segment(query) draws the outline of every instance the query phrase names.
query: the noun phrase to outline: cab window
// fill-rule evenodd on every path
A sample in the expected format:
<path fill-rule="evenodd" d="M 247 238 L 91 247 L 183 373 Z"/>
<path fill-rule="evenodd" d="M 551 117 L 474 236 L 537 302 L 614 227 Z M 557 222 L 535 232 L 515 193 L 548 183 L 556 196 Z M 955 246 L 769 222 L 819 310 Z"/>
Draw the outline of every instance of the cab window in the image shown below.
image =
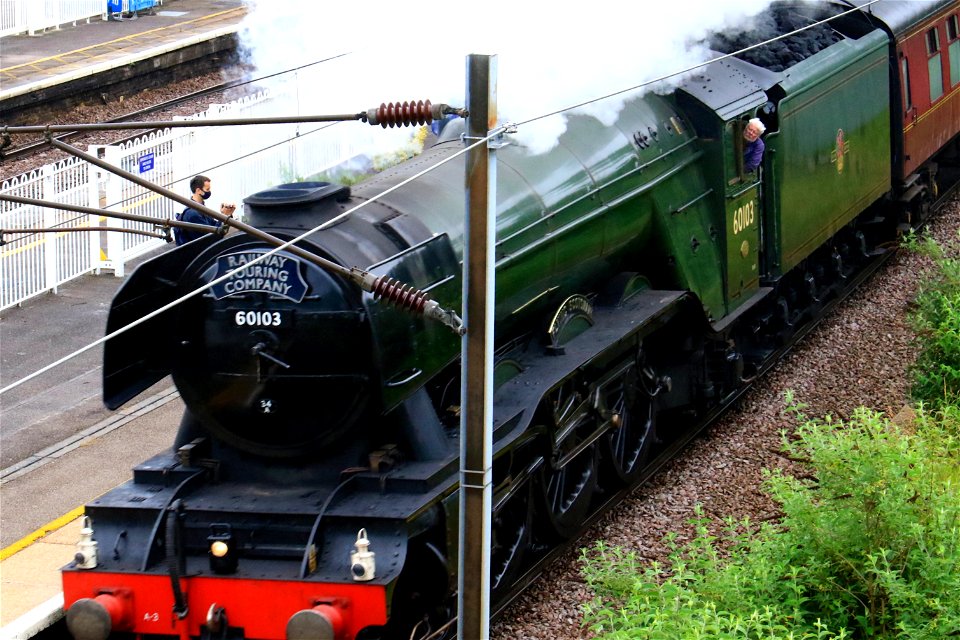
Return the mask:
<path fill-rule="evenodd" d="M 727 149 L 725 161 L 725 165 L 727 168 L 727 181 L 728 185 L 734 185 L 739 183 L 744 179 L 743 164 L 743 152 L 744 148 L 743 131 L 745 127 L 745 123 L 740 120 L 734 120 L 726 123 L 726 128 L 725 137 L 729 144 L 724 145 Z"/>
<path fill-rule="evenodd" d="M 727 122 L 725 126 L 725 155 L 724 162 L 726 173 L 727 186 L 732 186 L 744 182 L 752 182 L 759 179 L 758 171 L 750 172 L 744 172 L 744 151 L 746 143 L 744 139 L 744 132 L 749 122 L 745 119 L 738 119 Z"/>

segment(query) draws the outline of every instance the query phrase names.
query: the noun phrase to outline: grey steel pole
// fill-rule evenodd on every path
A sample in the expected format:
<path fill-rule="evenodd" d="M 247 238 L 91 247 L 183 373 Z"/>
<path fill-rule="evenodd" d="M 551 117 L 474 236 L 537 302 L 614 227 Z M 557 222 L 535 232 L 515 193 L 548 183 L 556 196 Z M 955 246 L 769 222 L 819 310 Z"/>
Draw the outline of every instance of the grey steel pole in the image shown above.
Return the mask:
<path fill-rule="evenodd" d="M 461 437 L 460 462 L 460 510 L 458 596 L 458 635 L 461 640 L 485 640 L 489 639 L 492 478 L 492 438 L 494 275 L 494 256 L 496 205 L 496 155 L 485 143 L 470 150 L 466 164 L 466 198 L 467 216 L 463 282 L 464 320 L 468 330 L 462 341 Z M 496 124 L 496 56 L 471 54 L 467 59 L 468 142 L 484 138 Z"/>

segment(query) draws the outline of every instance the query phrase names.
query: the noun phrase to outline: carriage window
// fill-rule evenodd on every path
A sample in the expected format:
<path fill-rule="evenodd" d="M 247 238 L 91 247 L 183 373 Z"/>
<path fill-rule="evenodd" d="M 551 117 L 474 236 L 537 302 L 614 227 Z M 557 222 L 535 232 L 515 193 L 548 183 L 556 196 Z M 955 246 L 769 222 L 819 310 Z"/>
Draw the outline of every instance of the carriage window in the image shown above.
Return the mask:
<path fill-rule="evenodd" d="M 943 81 L 940 49 L 939 34 L 936 28 L 932 28 L 926 34 L 927 51 L 929 56 L 928 63 L 928 68 L 930 83 L 930 99 L 932 103 L 943 95 Z"/>
<path fill-rule="evenodd" d="M 940 48 L 939 38 L 939 34 L 936 28 L 932 28 L 927 32 L 926 36 L 927 50 L 928 54 L 933 54 L 938 52 Z"/>
<path fill-rule="evenodd" d="M 950 73 L 950 87 L 960 84 L 960 19 L 957 14 L 949 17 L 946 23 L 947 30 L 948 50 Z"/>
<path fill-rule="evenodd" d="M 912 106 L 909 71 L 908 62 L 906 57 L 901 57 L 902 86 L 903 92 L 903 107 L 905 114 Z"/>

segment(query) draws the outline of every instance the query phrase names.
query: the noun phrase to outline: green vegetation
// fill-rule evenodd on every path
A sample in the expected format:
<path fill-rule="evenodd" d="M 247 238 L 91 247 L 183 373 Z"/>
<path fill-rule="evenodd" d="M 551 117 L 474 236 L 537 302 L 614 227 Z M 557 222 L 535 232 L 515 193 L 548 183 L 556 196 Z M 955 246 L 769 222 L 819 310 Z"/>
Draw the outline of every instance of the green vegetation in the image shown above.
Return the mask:
<path fill-rule="evenodd" d="M 912 317 L 922 352 L 914 371 L 913 395 L 921 404 L 914 421 L 903 427 L 868 409 L 861 409 L 847 422 L 808 419 L 791 397 L 786 400 L 801 426 L 783 441 L 786 455 L 805 464 L 808 474 L 799 479 L 777 471 L 768 473 L 764 487 L 783 510 L 778 523 L 727 522 L 721 534 L 711 535 L 708 518 L 697 512 L 695 539 L 682 545 L 673 534 L 666 539 L 672 554 L 665 566 L 646 563 L 631 553 L 599 544 L 583 553 L 583 573 L 597 597 L 585 609 L 585 624 L 603 640 L 652 639 L 940 639 L 960 636 L 960 410 L 960 262 L 933 243 L 913 239 L 908 244 L 933 258 L 936 270 L 921 289 Z"/>
<path fill-rule="evenodd" d="M 915 380 L 912 391 L 915 400 L 930 408 L 937 409 L 944 406 L 957 405 L 960 398 L 960 259 L 954 256 L 960 255 L 960 240 L 955 240 L 944 247 L 929 239 L 920 239 L 913 234 L 906 239 L 906 246 L 929 257 L 935 265 L 934 273 L 925 279 L 918 293 L 915 310 L 910 315 L 920 348 L 920 355 L 911 370 Z"/>

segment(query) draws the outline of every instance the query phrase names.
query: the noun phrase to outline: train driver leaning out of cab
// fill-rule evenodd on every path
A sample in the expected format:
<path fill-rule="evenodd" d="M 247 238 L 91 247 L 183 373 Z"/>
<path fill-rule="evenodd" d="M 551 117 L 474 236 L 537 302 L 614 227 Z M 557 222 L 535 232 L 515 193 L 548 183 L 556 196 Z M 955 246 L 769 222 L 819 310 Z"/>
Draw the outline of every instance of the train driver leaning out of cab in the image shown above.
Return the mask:
<path fill-rule="evenodd" d="M 211 179 L 205 176 L 199 175 L 192 178 L 189 185 L 192 191 L 191 199 L 200 204 L 204 203 L 211 195 Z M 187 207 L 182 213 L 177 215 L 177 220 L 190 223 L 206 225 L 219 228 L 222 223 L 196 209 Z M 175 228 L 174 233 L 176 245 L 181 245 L 208 234 L 199 231 Z M 236 209 L 236 205 L 232 203 L 222 203 L 219 211 L 224 215 L 231 217 Z"/>
<path fill-rule="evenodd" d="M 765 148 L 764 141 L 759 137 L 765 132 L 765 125 L 757 118 L 752 118 L 748 122 L 743 132 L 743 136 L 745 141 L 743 157 L 744 161 L 744 172 L 753 172 L 760 166 Z"/>

